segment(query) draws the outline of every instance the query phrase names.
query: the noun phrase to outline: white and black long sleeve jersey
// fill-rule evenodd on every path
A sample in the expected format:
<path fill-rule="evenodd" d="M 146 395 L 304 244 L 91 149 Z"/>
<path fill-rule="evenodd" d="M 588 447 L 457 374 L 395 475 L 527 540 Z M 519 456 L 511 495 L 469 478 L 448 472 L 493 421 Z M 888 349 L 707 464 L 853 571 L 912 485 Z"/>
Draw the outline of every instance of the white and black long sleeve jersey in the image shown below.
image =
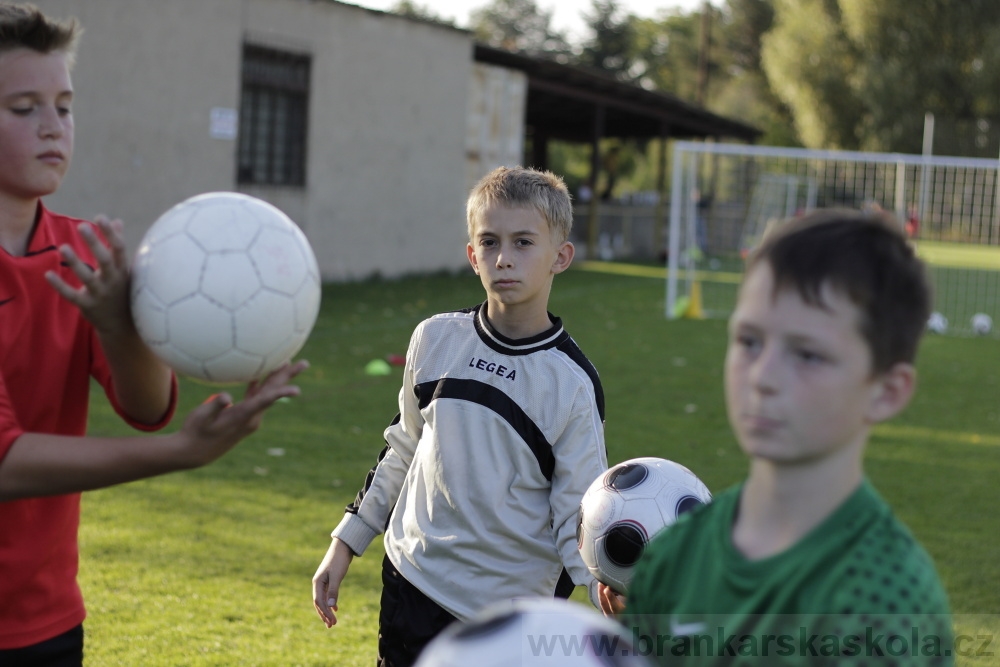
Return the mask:
<path fill-rule="evenodd" d="M 604 396 L 597 372 L 555 316 L 550 329 L 529 339 L 513 340 L 500 335 L 488 322 L 485 303 L 470 309 L 433 316 L 419 324 L 411 337 L 399 399 L 399 414 L 384 432 L 386 447 L 334 534 L 360 555 L 383 529 L 387 555 L 403 577 L 459 619 L 466 619 L 488 602 L 527 596 L 553 596 L 570 584 L 592 586 L 593 579 L 579 556 L 575 531 L 580 500 L 592 481 L 608 468 L 604 436 Z"/>

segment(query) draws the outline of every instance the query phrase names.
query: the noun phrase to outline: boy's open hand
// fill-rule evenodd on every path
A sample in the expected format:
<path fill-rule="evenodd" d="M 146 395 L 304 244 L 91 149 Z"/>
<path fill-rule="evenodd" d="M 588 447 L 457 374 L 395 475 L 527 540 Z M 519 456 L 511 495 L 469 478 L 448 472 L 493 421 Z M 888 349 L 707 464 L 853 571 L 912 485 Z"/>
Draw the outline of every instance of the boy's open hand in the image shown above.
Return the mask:
<path fill-rule="evenodd" d="M 308 362 L 302 360 L 292 364 L 284 364 L 263 380 L 250 383 L 242 401 L 234 403 L 230 394 L 224 392 L 214 396 L 189 413 L 181 429 L 178 433 L 182 458 L 192 467 L 204 465 L 213 461 L 227 452 L 241 440 L 258 429 L 264 412 L 280 399 L 299 395 L 300 388 L 287 383 L 308 367 Z"/>
<path fill-rule="evenodd" d="M 76 305 L 99 332 L 106 334 L 114 334 L 132 327 L 129 306 L 129 265 L 123 233 L 123 224 L 121 220 L 109 220 L 106 216 L 98 215 L 93 224 L 85 222 L 79 225 L 79 232 L 90 248 L 97 262 L 97 267 L 90 267 L 68 246 L 64 245 L 58 249 L 63 259 L 80 280 L 80 288 L 73 288 L 56 273 L 51 271 L 46 274 L 46 279 L 64 298 Z M 107 242 L 107 246 L 98 236 L 95 225 Z"/>
<path fill-rule="evenodd" d="M 338 539 L 334 538 L 325 556 L 313 577 L 313 600 L 315 609 L 328 628 L 337 623 L 335 612 L 339 609 L 337 602 L 341 583 L 345 576 L 352 561 L 354 554 L 347 544 Z"/>

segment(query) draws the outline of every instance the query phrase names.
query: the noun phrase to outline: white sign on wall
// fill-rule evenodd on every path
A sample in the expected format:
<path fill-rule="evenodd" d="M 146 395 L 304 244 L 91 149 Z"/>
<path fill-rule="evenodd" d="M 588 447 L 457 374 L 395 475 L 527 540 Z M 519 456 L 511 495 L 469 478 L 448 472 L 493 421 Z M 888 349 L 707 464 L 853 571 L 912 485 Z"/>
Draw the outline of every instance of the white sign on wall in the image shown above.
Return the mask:
<path fill-rule="evenodd" d="M 210 112 L 210 136 L 213 138 L 229 140 L 236 140 L 238 129 L 238 114 L 235 108 L 213 107 Z"/>

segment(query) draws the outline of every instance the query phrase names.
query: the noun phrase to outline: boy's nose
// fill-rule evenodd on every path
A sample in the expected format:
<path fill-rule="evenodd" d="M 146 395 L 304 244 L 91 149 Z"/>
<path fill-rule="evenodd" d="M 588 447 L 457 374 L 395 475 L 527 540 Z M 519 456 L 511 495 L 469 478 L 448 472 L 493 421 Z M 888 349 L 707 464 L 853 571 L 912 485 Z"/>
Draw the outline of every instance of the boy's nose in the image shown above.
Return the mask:
<path fill-rule="evenodd" d="M 39 135 L 45 137 L 58 137 L 62 135 L 64 130 L 62 121 L 56 109 L 48 107 L 41 107 L 40 114 Z"/>
<path fill-rule="evenodd" d="M 512 266 L 512 261 L 509 259 L 510 255 L 510 251 L 501 250 L 497 255 L 497 259 L 496 264 L 498 268 L 508 268 Z"/>
<path fill-rule="evenodd" d="M 749 368 L 749 379 L 753 388 L 764 393 L 775 393 L 778 389 L 780 381 L 780 354 L 766 345 L 752 362 Z"/>

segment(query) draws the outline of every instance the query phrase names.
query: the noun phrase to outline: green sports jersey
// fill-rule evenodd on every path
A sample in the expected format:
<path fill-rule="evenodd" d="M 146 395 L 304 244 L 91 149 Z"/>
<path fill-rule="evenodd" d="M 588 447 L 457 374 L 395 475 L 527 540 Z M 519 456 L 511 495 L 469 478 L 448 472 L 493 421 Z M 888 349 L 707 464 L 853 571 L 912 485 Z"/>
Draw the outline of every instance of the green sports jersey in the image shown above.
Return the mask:
<path fill-rule="evenodd" d="M 797 543 L 780 554 L 757 560 L 747 560 L 732 544 L 731 531 L 738 507 L 742 486 L 731 488 L 680 520 L 651 543 L 638 564 L 630 587 L 624 620 L 633 630 L 637 650 L 666 664 L 948 665 L 953 663 L 952 625 L 947 599 L 931 559 L 867 480 L 830 516 Z"/>

